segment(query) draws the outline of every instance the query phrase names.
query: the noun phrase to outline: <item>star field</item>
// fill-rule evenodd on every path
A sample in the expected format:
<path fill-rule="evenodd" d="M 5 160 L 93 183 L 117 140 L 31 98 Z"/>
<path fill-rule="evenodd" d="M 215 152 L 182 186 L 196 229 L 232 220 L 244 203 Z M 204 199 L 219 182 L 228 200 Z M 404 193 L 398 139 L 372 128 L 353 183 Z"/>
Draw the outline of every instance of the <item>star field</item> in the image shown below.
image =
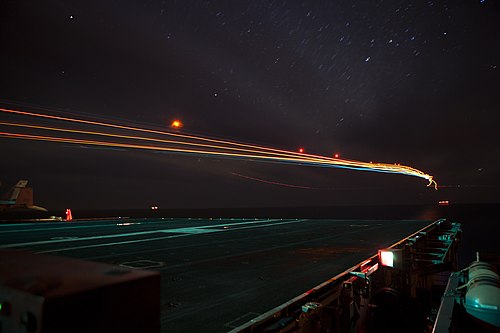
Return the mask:
<path fill-rule="evenodd" d="M 337 152 L 347 159 L 402 163 L 427 171 L 447 187 L 433 194 L 417 181 L 393 176 L 366 175 L 348 171 L 276 166 L 258 163 L 131 152 L 105 153 L 49 144 L 20 142 L 0 138 L 0 147 L 9 157 L 2 167 L 0 179 L 6 187 L 23 177 L 30 179 L 48 206 L 64 206 L 63 198 L 46 188 L 52 183 L 63 183 L 82 192 L 67 199 L 74 206 L 99 207 L 103 199 L 111 197 L 114 206 L 146 207 L 154 199 L 160 206 L 185 207 L 235 206 L 326 205 L 338 203 L 396 203 L 435 202 L 441 198 L 464 202 L 490 202 L 499 197 L 500 155 L 498 131 L 500 74 L 500 6 L 493 1 L 238 1 L 165 1 L 78 2 L 74 1 L 3 1 L 0 8 L 0 102 L 4 106 L 33 106 L 167 128 L 174 119 L 182 119 L 183 131 L 292 150 L 305 146 L 308 152 L 330 156 Z M 323 190 L 292 189 L 251 181 L 251 177 Z M 154 188 L 143 199 L 136 196 L 142 185 Z M 101 194 L 94 196 L 96 184 L 104 184 Z M 197 193 L 218 190 L 205 198 Z M 249 178 L 234 177 L 235 172 Z M 167 191 L 171 185 L 177 194 Z"/>

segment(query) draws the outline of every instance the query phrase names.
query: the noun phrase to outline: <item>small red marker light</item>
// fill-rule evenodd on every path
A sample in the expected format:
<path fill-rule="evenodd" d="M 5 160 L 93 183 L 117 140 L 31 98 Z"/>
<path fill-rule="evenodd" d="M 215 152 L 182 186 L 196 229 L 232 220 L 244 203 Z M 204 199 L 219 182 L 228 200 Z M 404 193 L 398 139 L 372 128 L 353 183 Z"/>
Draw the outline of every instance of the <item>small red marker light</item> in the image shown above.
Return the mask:
<path fill-rule="evenodd" d="M 304 153 L 305 149 L 304 151 L 304 148 L 299 148 L 298 152 L 299 150 L 299 153 Z"/>
<path fill-rule="evenodd" d="M 69 209 L 66 209 L 66 221 L 70 221 L 74 218 L 72 218 L 72 214 L 71 209 L 67 208 Z"/>
<path fill-rule="evenodd" d="M 335 153 L 334 156 L 334 158 L 338 158 L 341 156 L 337 153 Z"/>

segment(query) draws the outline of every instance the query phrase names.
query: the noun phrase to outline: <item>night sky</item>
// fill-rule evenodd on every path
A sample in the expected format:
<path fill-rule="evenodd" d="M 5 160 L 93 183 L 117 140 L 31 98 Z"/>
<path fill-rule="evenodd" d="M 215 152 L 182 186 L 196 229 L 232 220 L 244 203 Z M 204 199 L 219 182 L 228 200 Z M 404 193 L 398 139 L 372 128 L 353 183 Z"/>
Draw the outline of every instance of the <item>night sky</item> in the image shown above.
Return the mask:
<path fill-rule="evenodd" d="M 286 206 L 318 206 L 368 204 L 418 204 L 449 200 L 453 203 L 500 202 L 500 6 L 498 1 L 381 1 L 59 1 L 5 1 L 0 1 L 0 107 L 118 122 L 168 130 L 171 120 L 179 118 L 184 124 L 182 132 L 296 151 L 301 146 L 311 153 L 332 156 L 335 152 L 347 159 L 407 164 L 434 176 L 441 188 L 435 192 L 424 179 L 400 175 L 163 153 L 129 149 L 109 149 L 77 145 L 0 138 L 0 179 L 3 193 L 19 179 L 28 179 L 35 190 L 35 204 L 49 208 L 145 208 L 155 204 L 162 208 Z M 0 119 L 16 120 L 13 116 L 0 113 Z"/>

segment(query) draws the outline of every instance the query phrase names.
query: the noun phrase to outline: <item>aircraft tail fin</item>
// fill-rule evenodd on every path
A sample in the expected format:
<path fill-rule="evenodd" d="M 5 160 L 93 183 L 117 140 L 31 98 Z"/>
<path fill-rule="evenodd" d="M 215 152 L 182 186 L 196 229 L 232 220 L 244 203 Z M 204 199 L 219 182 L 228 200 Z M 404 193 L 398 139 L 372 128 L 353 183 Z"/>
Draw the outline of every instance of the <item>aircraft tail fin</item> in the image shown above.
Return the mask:
<path fill-rule="evenodd" d="M 18 199 L 20 199 L 23 201 L 29 200 L 29 193 L 26 193 L 26 187 L 29 181 L 25 180 L 19 180 L 10 190 L 5 197 L 5 199 L 18 203 Z M 31 202 L 32 200 L 32 190 L 31 192 Z"/>
<path fill-rule="evenodd" d="M 38 210 L 42 210 L 46 211 L 46 209 L 42 207 L 34 206 L 33 201 L 33 188 L 27 186 L 29 180 L 19 180 L 2 198 L 0 201 L 0 207 L 2 211 L 6 209 L 13 208 L 25 208 Z"/>

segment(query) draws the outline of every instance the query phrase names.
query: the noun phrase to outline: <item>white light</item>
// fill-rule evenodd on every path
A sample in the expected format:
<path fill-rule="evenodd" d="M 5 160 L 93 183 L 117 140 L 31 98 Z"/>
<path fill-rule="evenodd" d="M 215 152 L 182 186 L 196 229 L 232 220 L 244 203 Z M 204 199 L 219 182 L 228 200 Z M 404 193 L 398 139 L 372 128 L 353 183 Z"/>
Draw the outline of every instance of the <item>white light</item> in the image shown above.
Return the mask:
<path fill-rule="evenodd" d="M 380 250 L 379 254 L 380 256 L 380 261 L 383 266 L 394 267 L 394 255 L 392 251 L 384 250 Z"/>

